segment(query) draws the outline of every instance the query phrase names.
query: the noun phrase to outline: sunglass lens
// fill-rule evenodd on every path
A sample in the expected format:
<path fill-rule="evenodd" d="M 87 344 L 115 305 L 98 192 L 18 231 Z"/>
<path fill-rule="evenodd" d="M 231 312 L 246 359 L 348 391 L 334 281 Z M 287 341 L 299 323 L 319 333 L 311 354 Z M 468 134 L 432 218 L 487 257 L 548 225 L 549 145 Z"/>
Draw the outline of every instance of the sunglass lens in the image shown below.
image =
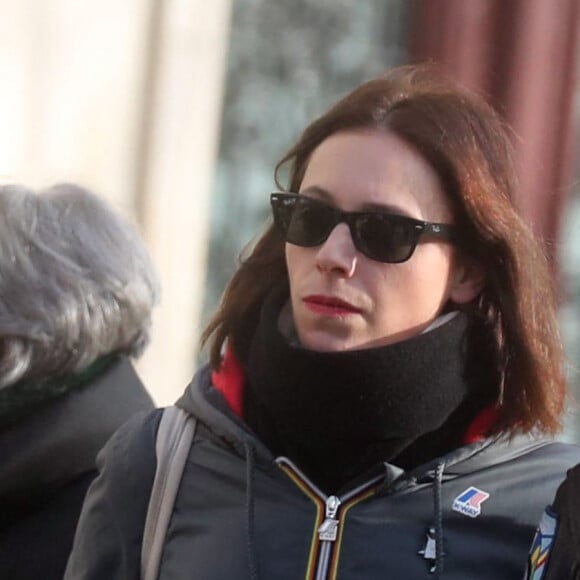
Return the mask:
<path fill-rule="evenodd" d="M 417 242 L 417 234 L 412 224 L 407 222 L 404 217 L 399 220 L 397 216 L 378 214 L 362 215 L 356 222 L 357 235 L 360 246 L 359 250 L 372 259 L 388 263 L 396 263 L 406 261 L 412 254 Z"/>
<path fill-rule="evenodd" d="M 305 197 L 297 197 L 295 205 L 286 234 L 287 241 L 294 244 L 304 246 L 315 246 L 323 243 L 334 226 L 334 212 L 329 208 L 323 205 Z"/>

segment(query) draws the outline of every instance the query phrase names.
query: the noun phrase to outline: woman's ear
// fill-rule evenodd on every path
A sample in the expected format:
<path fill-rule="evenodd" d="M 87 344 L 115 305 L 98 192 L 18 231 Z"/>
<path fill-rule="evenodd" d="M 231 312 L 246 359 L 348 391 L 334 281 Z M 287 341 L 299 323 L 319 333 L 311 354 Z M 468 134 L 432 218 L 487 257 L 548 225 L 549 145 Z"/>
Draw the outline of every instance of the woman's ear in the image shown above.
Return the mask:
<path fill-rule="evenodd" d="M 471 302 L 479 295 L 485 284 L 485 273 L 483 268 L 480 263 L 473 259 L 463 256 L 457 259 L 451 283 L 449 295 L 449 299 L 456 304 L 465 304 Z"/>

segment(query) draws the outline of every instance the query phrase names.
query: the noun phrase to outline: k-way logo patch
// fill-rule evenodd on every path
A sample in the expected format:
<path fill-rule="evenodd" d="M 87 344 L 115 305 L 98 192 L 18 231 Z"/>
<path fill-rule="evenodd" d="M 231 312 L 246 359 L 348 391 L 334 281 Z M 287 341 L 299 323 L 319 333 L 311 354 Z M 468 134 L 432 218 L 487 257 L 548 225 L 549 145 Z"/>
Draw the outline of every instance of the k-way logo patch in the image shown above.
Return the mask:
<path fill-rule="evenodd" d="M 453 510 L 473 518 L 479 516 L 481 512 L 481 504 L 490 497 L 490 494 L 475 487 L 471 486 L 455 498 L 452 507 Z"/>

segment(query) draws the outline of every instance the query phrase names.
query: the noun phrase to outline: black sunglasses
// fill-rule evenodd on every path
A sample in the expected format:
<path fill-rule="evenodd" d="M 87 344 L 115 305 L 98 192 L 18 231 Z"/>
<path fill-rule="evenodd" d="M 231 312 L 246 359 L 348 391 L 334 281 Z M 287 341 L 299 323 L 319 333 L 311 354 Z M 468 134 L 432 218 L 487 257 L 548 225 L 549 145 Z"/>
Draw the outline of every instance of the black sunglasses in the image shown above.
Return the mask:
<path fill-rule="evenodd" d="M 303 247 L 313 247 L 323 244 L 337 225 L 344 222 L 348 225 L 353 242 L 358 251 L 373 260 L 385 263 L 402 263 L 411 257 L 420 238 L 427 235 L 448 241 L 454 241 L 456 229 L 453 225 L 426 222 L 404 216 L 382 212 L 347 212 L 310 197 L 293 193 L 272 193 L 270 197 L 275 225 L 282 234 L 286 242 Z"/>

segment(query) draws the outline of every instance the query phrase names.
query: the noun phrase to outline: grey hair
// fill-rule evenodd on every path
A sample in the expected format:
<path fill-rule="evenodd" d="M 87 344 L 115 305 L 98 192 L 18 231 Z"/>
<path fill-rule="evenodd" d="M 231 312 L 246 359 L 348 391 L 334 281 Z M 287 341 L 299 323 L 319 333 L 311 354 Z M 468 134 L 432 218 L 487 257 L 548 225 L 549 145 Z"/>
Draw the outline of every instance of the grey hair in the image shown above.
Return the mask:
<path fill-rule="evenodd" d="M 143 242 L 134 227 L 125 221 L 95 194 L 74 184 L 59 184 L 37 194 L 21 185 L 7 185 L 0 187 L 0 388 L 25 380 L 47 379 L 64 374 L 82 371 L 100 357 L 112 353 L 121 353 L 134 357 L 139 356 L 149 341 L 152 311 L 159 299 L 159 282 L 150 257 Z"/>

